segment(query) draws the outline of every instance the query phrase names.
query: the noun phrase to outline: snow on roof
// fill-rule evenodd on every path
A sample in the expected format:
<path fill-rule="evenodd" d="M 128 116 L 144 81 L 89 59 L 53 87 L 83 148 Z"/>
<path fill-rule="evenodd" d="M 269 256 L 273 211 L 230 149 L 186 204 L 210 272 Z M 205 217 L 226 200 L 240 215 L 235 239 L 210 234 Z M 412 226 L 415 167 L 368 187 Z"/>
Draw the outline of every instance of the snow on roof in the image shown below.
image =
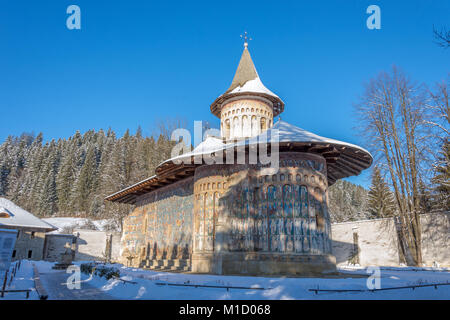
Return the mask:
<path fill-rule="evenodd" d="M 194 165 L 196 162 L 196 156 L 209 156 L 215 153 L 240 146 L 262 143 L 302 143 L 329 144 L 338 147 L 345 147 L 349 150 L 363 153 L 371 159 L 364 165 L 362 165 L 362 169 L 369 167 L 372 161 L 372 156 L 368 151 L 356 145 L 333 139 L 320 136 L 281 120 L 275 123 L 273 127 L 265 131 L 260 135 L 236 142 L 224 143 L 221 139 L 214 137 L 209 137 L 190 152 L 168 159 L 160 164 L 157 169 L 172 162 L 176 165 L 182 163 L 192 164 L 192 158 L 194 158 Z M 114 197 L 122 193 L 130 193 L 134 187 L 141 185 L 151 183 L 152 178 L 156 182 L 160 176 L 156 175 L 139 182 L 129 187 L 123 189 L 105 198 L 114 201 Z M 330 185 L 337 179 L 349 176 L 349 173 L 338 168 L 334 168 L 334 177 Z M 353 174 L 360 174 L 356 170 Z M 351 154 L 346 157 L 354 157 Z M 333 166 L 332 163 L 329 168 Z"/>
<path fill-rule="evenodd" d="M 371 156 L 370 152 L 356 145 L 341 141 L 320 136 L 286 122 L 279 120 L 269 129 L 257 136 L 242 140 L 235 143 L 223 143 L 221 139 L 213 138 L 208 138 L 196 147 L 193 151 L 167 160 L 160 164 L 159 166 L 165 163 L 178 160 L 187 159 L 193 156 L 202 155 L 206 155 L 233 147 L 253 144 L 257 144 L 262 142 L 271 143 L 277 142 L 282 143 L 292 142 L 315 143 L 319 143 L 330 144 L 349 147 L 361 150 Z"/>
<path fill-rule="evenodd" d="M 148 181 L 152 180 L 157 178 L 157 175 L 154 175 L 150 177 L 140 181 L 130 186 L 124 188 L 112 194 L 107 196 L 106 198 L 114 197 L 115 195 L 119 194 L 124 191 L 130 189 Z"/>
<path fill-rule="evenodd" d="M 36 217 L 32 214 L 16 205 L 11 201 L 4 198 L 0 198 L 0 208 L 5 209 L 10 216 L 6 218 L 0 218 L 0 226 L 16 226 L 25 227 L 40 228 L 49 230 L 53 230 L 58 229 L 52 225 L 47 223 Z"/>
<path fill-rule="evenodd" d="M 330 144 L 349 147 L 361 150 L 371 156 L 370 152 L 359 146 L 349 143 L 333 139 L 320 136 L 301 128 L 288 123 L 280 120 L 274 124 L 273 127 L 267 130 L 258 136 L 238 142 L 237 145 L 243 145 L 254 144 L 258 143 L 258 139 L 260 139 L 267 135 L 267 143 L 276 142 L 271 139 L 277 139 L 279 143 L 292 142 L 319 143 Z"/>
<path fill-rule="evenodd" d="M 238 86 L 232 90 L 228 92 L 226 93 L 228 94 L 241 93 L 261 93 L 270 95 L 274 97 L 279 98 L 278 96 L 268 89 L 266 88 L 262 82 L 259 77 L 256 78 L 252 80 L 248 80 L 243 86 Z"/>
<path fill-rule="evenodd" d="M 274 102 L 274 114 L 277 115 L 282 112 L 284 105 L 283 101 L 274 93 L 264 86 L 257 72 L 247 47 L 245 47 L 243 52 L 237 69 L 231 85 L 226 92 L 218 97 L 211 106 L 211 111 L 217 116 L 219 116 L 221 106 L 228 98 L 244 94 L 263 96 Z"/>
<path fill-rule="evenodd" d="M 180 160 L 182 159 L 186 159 L 193 156 L 201 155 L 210 154 L 216 151 L 225 149 L 227 146 L 231 146 L 231 144 L 227 144 L 223 143 L 222 139 L 214 137 L 208 137 L 190 152 L 171 158 L 163 162 L 158 166 L 160 166 L 165 163 L 172 161 Z"/>
<path fill-rule="evenodd" d="M 224 95 L 227 94 L 241 93 L 245 92 L 252 93 L 261 93 L 270 95 L 274 97 L 280 98 L 264 86 L 264 85 L 260 79 L 250 55 L 249 50 L 245 46 L 237 69 L 231 85 Z"/>

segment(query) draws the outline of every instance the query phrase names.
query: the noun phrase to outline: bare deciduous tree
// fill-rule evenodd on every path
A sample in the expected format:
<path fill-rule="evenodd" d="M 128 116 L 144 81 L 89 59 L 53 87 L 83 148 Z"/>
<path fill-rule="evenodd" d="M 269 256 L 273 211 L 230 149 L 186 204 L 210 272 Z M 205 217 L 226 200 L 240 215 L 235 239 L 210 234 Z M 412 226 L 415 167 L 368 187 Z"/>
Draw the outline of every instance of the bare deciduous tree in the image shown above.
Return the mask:
<path fill-rule="evenodd" d="M 449 48 L 450 46 L 450 30 L 446 30 L 446 28 L 437 29 L 434 27 L 433 26 L 433 31 L 435 39 L 435 42 L 440 46 L 445 48 Z"/>
<path fill-rule="evenodd" d="M 432 118 L 426 122 L 436 130 L 436 137 L 441 140 L 449 136 L 450 134 L 450 116 L 449 95 L 449 91 L 450 75 L 449 73 L 447 80 L 436 84 L 434 91 L 430 89 L 429 94 L 431 99 L 427 106 L 432 113 Z"/>
<path fill-rule="evenodd" d="M 426 89 L 417 85 L 410 80 L 397 68 L 393 67 L 390 73 L 383 72 L 366 86 L 366 91 L 356 108 L 361 121 L 360 131 L 366 136 L 372 150 L 378 159 L 380 169 L 386 172 L 391 181 L 396 204 L 396 215 L 399 223 L 398 233 L 403 256 L 408 264 L 422 265 L 420 221 L 420 184 L 423 178 L 422 172 L 425 156 L 427 135 L 425 131 L 426 127 L 425 123 L 427 111 L 426 104 Z"/>

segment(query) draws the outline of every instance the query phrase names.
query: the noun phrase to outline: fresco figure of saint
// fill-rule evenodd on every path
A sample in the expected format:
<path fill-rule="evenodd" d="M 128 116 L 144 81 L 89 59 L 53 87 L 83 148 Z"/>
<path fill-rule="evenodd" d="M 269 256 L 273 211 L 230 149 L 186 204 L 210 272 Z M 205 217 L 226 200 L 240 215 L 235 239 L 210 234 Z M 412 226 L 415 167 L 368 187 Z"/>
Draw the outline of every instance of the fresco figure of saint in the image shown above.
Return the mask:
<path fill-rule="evenodd" d="M 293 223 L 292 218 L 286 218 L 285 221 L 285 226 L 286 234 L 288 235 L 292 235 L 294 234 L 293 229 Z"/>
<path fill-rule="evenodd" d="M 286 252 L 286 237 L 288 236 L 284 235 L 280 235 L 279 237 L 279 241 L 278 246 L 279 250 L 278 251 L 282 252 Z"/>
<path fill-rule="evenodd" d="M 289 252 L 293 252 L 294 250 L 294 237 L 292 236 L 287 236 L 286 243 L 286 251 Z"/>
<path fill-rule="evenodd" d="M 303 237 L 298 235 L 297 234 L 294 238 L 294 249 L 296 253 L 301 253 L 303 250 L 303 242 L 302 244 Z"/>
<path fill-rule="evenodd" d="M 274 219 L 270 219 L 269 221 L 270 235 L 275 235 L 277 232 L 276 224 L 276 220 Z"/>
<path fill-rule="evenodd" d="M 302 220 L 299 218 L 295 218 L 294 221 L 294 234 L 297 235 L 302 235 L 303 230 L 302 229 Z"/>
<path fill-rule="evenodd" d="M 276 235 L 271 235 L 270 238 L 270 251 L 273 252 L 277 252 L 278 250 L 278 240 Z"/>
<path fill-rule="evenodd" d="M 284 219 L 282 218 L 278 218 L 277 221 L 277 233 L 278 235 L 285 234 L 284 229 Z"/>

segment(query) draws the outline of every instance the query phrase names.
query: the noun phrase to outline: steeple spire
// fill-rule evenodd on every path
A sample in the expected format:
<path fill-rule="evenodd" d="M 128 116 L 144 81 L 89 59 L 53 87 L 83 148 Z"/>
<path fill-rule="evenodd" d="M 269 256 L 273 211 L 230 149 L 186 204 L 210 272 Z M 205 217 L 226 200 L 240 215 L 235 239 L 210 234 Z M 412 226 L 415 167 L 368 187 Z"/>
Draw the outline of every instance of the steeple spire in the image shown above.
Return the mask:
<path fill-rule="evenodd" d="M 253 62 L 248 49 L 248 41 L 253 39 L 249 38 L 247 31 L 241 37 L 244 41 L 244 47 L 239 64 L 234 76 L 232 83 L 225 93 L 221 95 L 212 103 L 210 108 L 212 113 L 221 119 L 221 112 L 223 105 L 227 100 L 232 98 L 236 100 L 240 96 L 248 98 L 249 97 L 263 99 L 267 99 L 265 103 L 269 100 L 270 108 L 272 108 L 271 114 L 271 118 L 280 114 L 284 109 L 284 103 L 279 97 L 264 86 L 260 79 Z"/>
<path fill-rule="evenodd" d="M 253 80 L 259 77 L 251 57 L 248 48 L 245 42 L 243 52 L 237 69 L 235 74 L 231 85 L 228 89 L 227 92 L 231 91 L 238 87 L 242 87 L 248 81 Z"/>

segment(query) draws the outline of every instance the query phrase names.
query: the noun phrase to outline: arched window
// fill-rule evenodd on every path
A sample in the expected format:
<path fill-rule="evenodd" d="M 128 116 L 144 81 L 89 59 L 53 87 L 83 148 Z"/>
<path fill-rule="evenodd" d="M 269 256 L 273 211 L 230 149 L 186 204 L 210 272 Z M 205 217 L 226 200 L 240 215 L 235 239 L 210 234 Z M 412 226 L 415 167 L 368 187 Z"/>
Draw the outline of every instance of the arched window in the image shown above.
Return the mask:
<path fill-rule="evenodd" d="M 230 136 L 230 121 L 228 118 L 225 122 L 225 137 L 229 138 Z"/>
<path fill-rule="evenodd" d="M 242 122 L 243 130 L 242 128 L 243 136 L 246 137 L 250 137 L 252 133 L 251 132 L 251 126 L 250 121 L 247 116 L 248 115 L 244 115 L 242 118 Z"/>
<path fill-rule="evenodd" d="M 261 127 L 261 131 L 266 130 L 266 120 L 265 118 L 261 118 L 260 125 Z"/>
<path fill-rule="evenodd" d="M 251 118 L 251 126 L 252 136 L 254 136 L 258 135 L 259 131 L 258 129 L 259 129 L 256 116 L 254 114 Z"/>
<path fill-rule="evenodd" d="M 233 118 L 233 130 L 232 135 L 233 137 L 237 137 L 240 136 L 239 133 L 240 129 L 240 125 L 238 117 L 237 116 Z"/>

